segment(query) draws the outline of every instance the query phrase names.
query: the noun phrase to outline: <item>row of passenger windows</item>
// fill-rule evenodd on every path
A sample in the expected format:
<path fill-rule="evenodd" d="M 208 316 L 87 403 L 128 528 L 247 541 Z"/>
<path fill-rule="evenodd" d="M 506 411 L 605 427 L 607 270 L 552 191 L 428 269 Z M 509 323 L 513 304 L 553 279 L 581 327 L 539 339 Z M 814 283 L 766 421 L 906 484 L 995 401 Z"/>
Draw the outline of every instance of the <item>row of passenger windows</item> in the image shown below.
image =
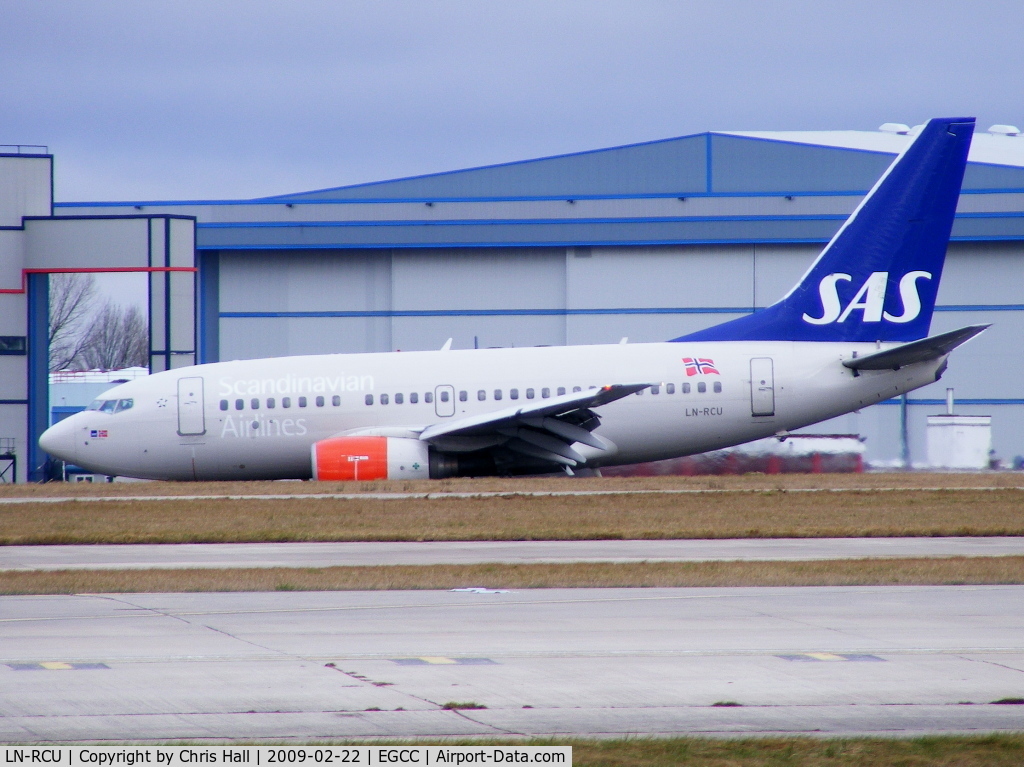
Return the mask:
<path fill-rule="evenodd" d="M 386 394 L 379 394 L 379 404 L 384 405 L 405 403 L 404 393 Z M 651 395 L 659 395 L 663 389 L 666 395 L 676 394 L 677 388 L 673 382 L 662 385 L 656 385 L 649 388 Z M 517 401 L 520 397 L 520 388 L 508 389 L 508 399 Z M 525 399 L 536 399 L 537 392 L 534 388 L 526 388 L 523 392 Z M 492 395 L 494 401 L 504 400 L 504 389 L 494 389 Z M 476 400 L 487 401 L 489 391 L 481 389 L 476 392 Z M 691 394 L 691 383 L 685 382 L 678 388 L 682 394 Z M 548 398 L 552 396 L 552 389 L 544 386 L 540 391 L 540 398 Z M 443 389 L 438 394 L 440 402 L 448 402 L 451 394 Z M 469 391 L 459 390 L 458 395 L 459 402 L 466 402 L 469 398 Z M 366 394 L 364 399 L 367 406 L 374 405 L 376 395 Z M 695 389 L 699 393 L 705 393 L 708 385 L 704 382 L 698 382 Z M 722 393 L 722 382 L 715 381 L 712 388 L 715 393 Z M 428 392 L 423 395 L 423 401 L 430 404 L 433 400 L 433 393 Z M 413 404 L 418 402 L 418 393 L 412 392 L 407 400 Z M 566 387 L 556 387 L 555 396 L 566 395 Z M 582 387 L 576 386 L 571 388 L 574 393 L 582 392 Z M 636 395 L 641 395 L 645 392 L 641 390 Z"/>
<path fill-rule="evenodd" d="M 132 408 L 132 400 L 95 401 L 89 408 L 111 412 Z M 262 402 L 266 409 L 291 408 L 293 404 L 292 397 L 275 398 L 271 397 Z M 404 393 L 386 394 L 379 394 L 379 405 L 403 404 L 407 401 Z M 648 387 L 651 395 L 658 395 L 663 391 L 670 396 L 678 390 L 674 383 Z M 537 398 L 537 389 L 527 387 L 522 393 L 528 401 Z M 494 401 L 503 401 L 505 394 L 503 389 L 494 389 L 491 396 Z M 309 406 L 309 397 L 298 396 L 295 403 L 301 409 Z M 251 398 L 247 406 L 253 410 L 261 409 L 261 398 Z M 450 402 L 451 392 L 442 389 L 437 395 L 441 402 Z M 510 388 L 507 393 L 510 400 L 519 400 L 520 388 Z M 244 410 L 247 404 L 245 399 L 239 398 L 234 400 L 234 410 Z M 316 407 L 325 407 L 327 403 L 325 396 L 316 396 L 313 400 Z M 488 391 L 480 389 L 476 394 L 477 401 L 488 401 Z M 421 396 L 424 403 L 434 403 L 434 392 L 426 392 Z M 408 394 L 408 403 L 417 404 L 421 400 L 418 392 Z M 690 394 L 691 382 L 683 382 L 678 389 L 683 394 Z M 227 411 L 231 408 L 231 401 L 222 398 L 219 404 L 220 410 Z M 541 398 L 552 397 L 552 388 L 542 387 L 539 392 Z M 461 389 L 457 394 L 460 402 L 468 402 L 469 392 Z M 707 383 L 702 381 L 696 383 L 696 392 L 703 393 L 707 392 Z M 341 406 L 341 396 L 333 395 L 330 401 L 331 407 Z M 374 405 L 375 394 L 365 394 L 365 405 Z M 713 392 L 722 393 L 722 383 L 716 380 L 713 384 Z M 554 390 L 555 396 L 566 395 L 567 387 L 558 387 Z M 577 393 L 583 390 L 581 386 L 574 386 L 572 392 Z M 642 396 L 644 389 L 635 394 Z"/>
<path fill-rule="evenodd" d="M 279 404 L 276 398 L 270 397 L 265 400 L 265 409 L 274 409 L 279 406 L 285 409 L 292 407 L 292 397 L 281 397 Z M 297 408 L 306 408 L 309 404 L 307 396 L 296 397 Z M 249 409 L 256 410 L 261 409 L 261 399 L 253 398 L 249 400 Z M 234 399 L 234 410 L 245 410 L 246 402 L 243 398 Z M 323 407 L 327 404 L 324 396 L 316 396 L 314 402 L 316 407 Z M 230 400 L 222 399 L 219 404 L 220 410 L 225 411 L 230 409 Z M 341 398 L 338 394 L 331 397 L 331 405 L 338 408 L 341 404 Z"/>

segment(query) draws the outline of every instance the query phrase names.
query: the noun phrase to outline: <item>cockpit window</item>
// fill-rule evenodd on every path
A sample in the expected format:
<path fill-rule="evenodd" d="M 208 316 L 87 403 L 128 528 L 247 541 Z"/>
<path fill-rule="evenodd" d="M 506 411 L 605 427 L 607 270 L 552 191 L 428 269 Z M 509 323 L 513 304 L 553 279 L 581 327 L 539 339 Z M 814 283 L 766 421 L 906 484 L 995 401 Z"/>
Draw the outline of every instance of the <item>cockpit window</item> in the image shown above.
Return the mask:
<path fill-rule="evenodd" d="M 114 413 L 118 400 L 104 400 L 99 409 L 101 412 L 110 413 Z"/>
<path fill-rule="evenodd" d="M 92 411 L 96 411 L 100 409 L 103 404 L 102 400 L 97 399 L 92 401 L 85 410 Z"/>
<path fill-rule="evenodd" d="M 121 412 L 132 408 L 134 403 L 132 399 L 120 399 L 117 404 L 115 412 Z"/>
<path fill-rule="evenodd" d="M 92 401 L 86 410 L 91 411 L 98 411 L 112 414 L 133 408 L 134 400 L 129 398 L 128 399 L 96 400 Z"/>

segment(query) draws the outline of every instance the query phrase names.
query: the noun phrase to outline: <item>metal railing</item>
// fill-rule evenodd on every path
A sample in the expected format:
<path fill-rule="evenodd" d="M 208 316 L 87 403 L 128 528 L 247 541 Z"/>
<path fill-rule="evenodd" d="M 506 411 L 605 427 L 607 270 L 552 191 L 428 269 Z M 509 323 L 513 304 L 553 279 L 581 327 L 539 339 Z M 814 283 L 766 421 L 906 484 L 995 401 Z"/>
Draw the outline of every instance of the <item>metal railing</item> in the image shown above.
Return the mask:
<path fill-rule="evenodd" d="M 0 154 L 49 154 L 48 146 L 44 145 L 10 145 L 0 144 Z"/>

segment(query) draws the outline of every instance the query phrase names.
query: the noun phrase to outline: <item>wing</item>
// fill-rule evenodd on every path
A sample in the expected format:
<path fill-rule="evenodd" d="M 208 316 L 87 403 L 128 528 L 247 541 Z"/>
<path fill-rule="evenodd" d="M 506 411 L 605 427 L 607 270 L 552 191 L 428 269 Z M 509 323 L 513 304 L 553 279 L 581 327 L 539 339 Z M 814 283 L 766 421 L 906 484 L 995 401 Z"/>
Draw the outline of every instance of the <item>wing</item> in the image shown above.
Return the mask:
<path fill-rule="evenodd" d="M 420 439 L 445 452 L 489 451 L 496 462 L 512 464 L 525 462 L 530 465 L 541 463 L 572 467 L 585 463 L 587 459 L 571 447 L 577 442 L 600 450 L 608 450 L 608 445 L 591 432 L 600 425 L 600 416 L 592 410 L 649 387 L 649 383 L 609 385 L 457 420 L 431 425 L 418 434 Z"/>

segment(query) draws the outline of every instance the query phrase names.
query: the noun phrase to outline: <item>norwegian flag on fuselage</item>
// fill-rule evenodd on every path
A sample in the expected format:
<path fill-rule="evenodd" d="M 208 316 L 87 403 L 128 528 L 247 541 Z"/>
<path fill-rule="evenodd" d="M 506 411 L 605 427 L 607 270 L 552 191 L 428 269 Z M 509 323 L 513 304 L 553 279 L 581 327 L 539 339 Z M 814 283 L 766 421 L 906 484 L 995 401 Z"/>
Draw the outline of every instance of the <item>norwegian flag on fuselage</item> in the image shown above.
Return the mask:
<path fill-rule="evenodd" d="M 696 358 L 686 357 L 681 359 L 685 366 L 686 373 L 688 377 L 698 375 L 708 375 L 708 374 L 721 375 L 717 369 L 713 360 L 709 358 Z"/>

